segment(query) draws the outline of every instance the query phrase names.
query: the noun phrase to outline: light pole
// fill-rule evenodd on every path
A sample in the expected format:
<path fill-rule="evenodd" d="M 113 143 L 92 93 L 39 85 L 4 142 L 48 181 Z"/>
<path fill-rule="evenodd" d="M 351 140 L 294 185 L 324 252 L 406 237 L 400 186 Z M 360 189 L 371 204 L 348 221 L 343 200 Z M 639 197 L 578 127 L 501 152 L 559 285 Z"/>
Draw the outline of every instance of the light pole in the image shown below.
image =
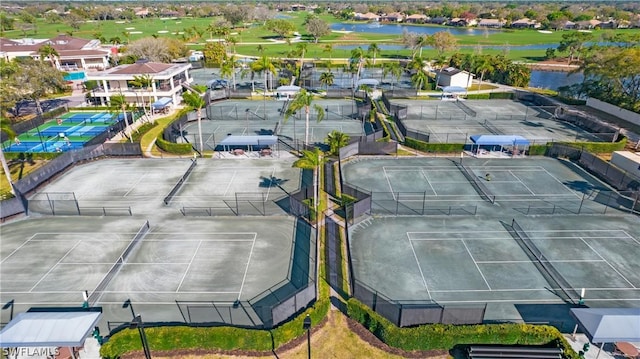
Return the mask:
<path fill-rule="evenodd" d="M 131 299 L 128 299 L 123 303 L 122 308 L 130 308 L 132 314 L 132 318 L 135 318 L 136 316 L 134 310 L 134 309 L 130 300 Z"/>
<path fill-rule="evenodd" d="M 311 350 L 310 337 L 311 319 L 309 315 L 310 314 L 307 314 L 303 322 L 303 329 L 307 331 L 307 343 L 308 359 L 311 359 Z"/>
<path fill-rule="evenodd" d="M 10 317 L 9 321 L 11 321 L 13 319 L 14 307 L 14 301 L 13 299 L 11 300 L 2 306 L 2 309 L 5 310 L 10 308 Z"/>
<path fill-rule="evenodd" d="M 129 329 L 138 329 L 145 356 L 146 359 L 151 359 L 150 349 L 149 349 L 147 340 L 146 335 L 144 331 L 144 324 L 142 320 L 141 315 L 137 315 L 131 322 L 129 326 Z"/>

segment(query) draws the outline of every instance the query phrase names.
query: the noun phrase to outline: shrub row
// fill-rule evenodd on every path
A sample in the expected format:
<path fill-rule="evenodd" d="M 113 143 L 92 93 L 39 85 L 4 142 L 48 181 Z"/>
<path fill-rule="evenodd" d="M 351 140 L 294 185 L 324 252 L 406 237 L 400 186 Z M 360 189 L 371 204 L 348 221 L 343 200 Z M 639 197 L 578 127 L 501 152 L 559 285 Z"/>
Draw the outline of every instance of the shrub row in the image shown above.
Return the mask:
<path fill-rule="evenodd" d="M 4 155 L 7 160 L 28 160 L 26 161 L 33 160 L 51 160 L 63 154 L 61 153 L 47 153 L 33 152 L 25 153 L 19 152 L 21 153 L 15 152 L 5 152 Z"/>
<path fill-rule="evenodd" d="M 314 325 L 323 320 L 329 310 L 330 302 L 328 298 L 319 300 L 309 309 L 295 319 L 272 330 L 246 329 L 227 327 L 201 327 L 179 326 L 146 327 L 145 331 L 150 349 L 156 351 L 167 351 L 179 349 L 205 349 L 236 350 L 269 351 L 282 345 L 303 334 L 303 320 L 308 313 Z M 142 350 L 138 330 L 125 329 L 113 335 L 107 342 L 103 344 L 100 350 L 101 357 L 109 359 L 115 359 L 128 352 Z"/>
<path fill-rule="evenodd" d="M 554 347 L 562 347 L 564 359 L 575 359 L 579 358 L 559 331 L 552 326 L 520 324 L 456 325 L 432 324 L 409 328 L 399 328 L 357 300 L 352 298 L 347 303 L 347 315 L 361 324 L 389 346 L 406 350 L 432 350 L 441 349 L 448 350 L 457 345 L 472 344 L 536 345 Z"/>
<path fill-rule="evenodd" d="M 156 127 L 158 124 L 157 122 L 151 123 L 148 122 L 139 127 L 136 132 L 133 133 L 132 140 L 135 142 L 140 142 L 140 139 L 148 132 L 152 129 Z"/>
<path fill-rule="evenodd" d="M 491 92 L 491 93 L 469 94 L 466 96 L 468 100 L 475 99 L 513 99 L 514 95 L 512 92 Z"/>
<path fill-rule="evenodd" d="M 610 153 L 624 149 L 627 143 L 627 138 L 623 137 L 620 141 L 612 143 L 610 142 L 557 142 L 560 144 L 596 154 L 601 153 Z M 544 145 L 531 145 L 529 148 L 529 155 L 539 155 L 541 156 L 546 154 L 548 149 L 554 144 L 552 143 L 548 143 Z"/>
<path fill-rule="evenodd" d="M 582 100 L 563 96 L 559 95 L 553 97 L 555 98 L 555 99 L 563 103 L 570 105 L 578 105 L 583 106 L 581 105 L 586 105 L 586 100 Z"/>
<path fill-rule="evenodd" d="M 157 146 L 164 151 L 175 154 L 188 154 L 192 152 L 194 147 L 189 143 L 175 143 L 167 141 L 162 138 L 162 133 L 157 137 L 156 144 Z"/>
<path fill-rule="evenodd" d="M 413 138 L 407 137 L 404 143 L 406 146 L 420 151 L 434 153 L 458 153 L 464 150 L 464 144 L 438 143 L 428 143 L 423 141 L 417 140 Z"/>

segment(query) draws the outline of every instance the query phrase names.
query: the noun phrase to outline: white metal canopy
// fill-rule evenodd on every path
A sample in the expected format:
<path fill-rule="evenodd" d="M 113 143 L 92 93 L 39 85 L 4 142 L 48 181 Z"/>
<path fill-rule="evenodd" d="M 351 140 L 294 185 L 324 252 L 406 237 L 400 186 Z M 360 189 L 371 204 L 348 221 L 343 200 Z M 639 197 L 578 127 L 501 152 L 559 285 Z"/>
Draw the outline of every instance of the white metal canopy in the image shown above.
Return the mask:
<path fill-rule="evenodd" d="M 19 313 L 0 333 L 0 346 L 4 348 L 25 347 L 81 347 L 101 318 L 102 313 L 94 311 L 53 311 L 49 312 L 39 311 Z"/>
<path fill-rule="evenodd" d="M 630 342 L 636 342 L 640 341 L 640 308 L 574 308 L 569 311 L 577 320 L 593 343 L 611 343 L 623 341 Z"/>

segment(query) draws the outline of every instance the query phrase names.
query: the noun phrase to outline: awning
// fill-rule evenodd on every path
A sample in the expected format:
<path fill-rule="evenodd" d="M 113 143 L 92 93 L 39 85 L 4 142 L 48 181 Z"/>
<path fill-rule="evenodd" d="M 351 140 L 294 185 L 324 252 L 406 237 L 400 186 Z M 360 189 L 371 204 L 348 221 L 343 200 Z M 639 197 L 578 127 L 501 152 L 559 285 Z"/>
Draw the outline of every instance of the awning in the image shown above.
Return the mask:
<path fill-rule="evenodd" d="M 442 88 L 442 89 L 444 93 L 462 93 L 467 91 L 467 89 L 463 87 L 457 86 L 446 86 Z"/>
<path fill-rule="evenodd" d="M 584 330 L 592 343 L 611 343 L 623 341 L 626 342 L 640 342 L 640 308 L 574 308 L 569 310 Z"/>
<path fill-rule="evenodd" d="M 218 145 L 225 146 L 268 146 L 273 145 L 277 143 L 278 137 L 270 135 L 248 135 L 244 136 L 236 135 L 230 135 L 221 141 Z"/>
<path fill-rule="evenodd" d="M 357 87 L 359 87 L 363 85 L 369 86 L 373 86 L 374 87 L 379 85 L 379 81 L 375 79 L 362 79 L 357 82 Z"/>
<path fill-rule="evenodd" d="M 173 99 L 169 97 L 164 97 L 159 99 L 155 102 L 152 105 L 154 109 L 162 109 L 166 107 L 169 104 L 173 102 Z"/>
<path fill-rule="evenodd" d="M 83 346 L 85 341 L 101 318 L 102 313 L 94 311 L 59 311 L 43 312 L 38 311 L 34 312 L 27 312 L 18 314 L 9 324 L 0 331 L 0 344 L 3 348 L 24 347 L 79 347 Z"/>
<path fill-rule="evenodd" d="M 525 146 L 529 145 L 529 141 L 525 138 L 521 136 L 513 135 L 471 135 L 470 138 L 472 142 L 478 145 L 492 145 L 507 146 L 511 145 L 515 146 L 518 145 Z"/>
<path fill-rule="evenodd" d="M 301 89 L 301 87 L 292 85 L 289 85 L 285 86 L 280 86 L 276 88 L 276 92 L 299 92 Z"/>

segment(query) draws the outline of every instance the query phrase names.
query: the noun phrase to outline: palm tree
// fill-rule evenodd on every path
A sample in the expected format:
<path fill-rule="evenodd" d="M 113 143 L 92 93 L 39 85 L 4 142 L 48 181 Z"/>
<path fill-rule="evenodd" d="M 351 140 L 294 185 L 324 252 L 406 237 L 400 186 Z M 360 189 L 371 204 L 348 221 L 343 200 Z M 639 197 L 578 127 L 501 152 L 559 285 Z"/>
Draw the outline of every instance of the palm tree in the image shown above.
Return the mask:
<path fill-rule="evenodd" d="M 323 47 L 323 52 L 325 52 L 329 53 L 329 58 L 331 63 L 332 58 L 333 46 L 333 44 L 329 43 L 325 43 Z"/>
<path fill-rule="evenodd" d="M 259 51 L 261 55 L 264 55 L 264 51 L 265 49 L 263 45 L 261 44 L 260 43 L 257 47 L 258 53 Z"/>
<path fill-rule="evenodd" d="M 329 145 L 330 149 L 330 153 L 333 155 L 339 155 L 339 149 L 349 144 L 350 137 L 346 134 L 338 130 L 334 130 L 328 134 L 325 142 Z"/>
<path fill-rule="evenodd" d="M 329 70 L 327 71 L 322 73 L 321 74 L 319 78 L 320 83 L 325 86 L 327 91 L 329 86 L 333 85 L 334 81 L 334 74 Z"/>
<path fill-rule="evenodd" d="M 264 75 L 265 96 L 268 89 L 268 73 L 276 74 L 276 67 L 272 61 L 269 57 L 262 55 L 258 60 L 254 61 L 251 65 L 251 69 L 255 72 L 262 72 Z"/>
<path fill-rule="evenodd" d="M 478 90 L 479 90 L 482 84 L 484 77 L 485 74 L 494 70 L 494 66 L 493 65 L 490 57 L 485 55 L 486 56 L 477 56 L 475 60 L 475 65 L 476 69 L 475 71 L 481 75 L 480 80 L 478 86 Z"/>
<path fill-rule="evenodd" d="M 412 83 L 416 86 L 416 90 L 420 90 L 424 88 L 424 86 L 428 81 L 428 76 L 425 71 L 421 70 L 420 70 L 414 74 L 411 78 Z"/>
<path fill-rule="evenodd" d="M 53 48 L 51 44 L 47 43 L 38 49 L 38 53 L 43 61 L 46 58 L 48 58 L 52 66 L 52 67 L 56 68 L 55 62 L 55 58 L 59 57 L 59 55 L 55 48 Z"/>
<path fill-rule="evenodd" d="M 11 194 L 15 195 L 15 191 L 14 189 L 10 171 L 1 146 L 0 147 L 0 161 L 4 172 L 6 176 L 8 181 Z M 6 135 L 10 139 L 14 139 L 16 136 L 16 134 L 9 124 L 9 120 L 5 119 L 4 117 L 0 117 L 0 131 Z"/>
<path fill-rule="evenodd" d="M 234 91 L 236 88 L 236 66 L 239 64 L 234 54 L 233 56 L 226 57 L 222 64 L 220 73 L 221 77 L 225 78 L 229 78 L 232 80 L 232 84 Z"/>
<path fill-rule="evenodd" d="M 296 168 L 306 169 L 309 170 L 313 170 L 313 174 L 314 196 L 313 201 L 315 218 L 318 220 L 317 213 L 318 215 L 318 201 L 319 194 L 318 177 L 319 167 L 327 160 L 323 158 L 323 152 L 317 147 L 312 150 L 301 150 L 302 157 L 294 162 L 292 166 Z"/>
<path fill-rule="evenodd" d="M 108 111 L 114 115 L 114 117 L 117 117 L 119 112 L 123 114 L 126 127 L 123 132 L 129 139 L 131 143 L 133 140 L 130 132 L 127 136 L 127 130 L 129 127 L 127 112 L 130 108 L 129 104 L 128 104 L 124 95 L 120 94 L 116 95 L 112 95 L 110 98 Z"/>
<path fill-rule="evenodd" d="M 151 95 L 149 89 L 153 87 L 154 80 L 151 75 L 147 74 L 141 75 L 134 75 L 133 80 L 129 81 L 131 85 L 144 91 L 148 93 L 150 98 L 149 105 L 149 111 L 151 112 L 152 101 L 151 100 Z M 142 96 L 142 106 L 146 114 L 145 106 L 146 106 L 144 94 Z"/>
<path fill-rule="evenodd" d="M 206 104 L 206 103 L 203 97 L 204 95 L 204 91 L 203 86 L 196 85 L 191 87 L 192 90 L 186 91 L 182 96 L 185 103 L 192 108 L 196 109 L 197 113 L 197 120 L 199 140 L 199 148 L 201 155 L 204 150 L 203 143 L 201 120 L 202 109 Z"/>
<path fill-rule="evenodd" d="M 325 113 L 323 108 L 316 104 L 313 104 L 313 94 L 306 91 L 305 89 L 301 89 L 296 95 L 290 104 L 285 113 L 285 121 L 294 113 L 299 110 L 304 109 L 305 111 L 305 146 L 308 145 L 309 135 L 309 126 L 310 108 L 313 106 L 317 113 L 317 122 L 321 122 L 324 117 Z"/>
<path fill-rule="evenodd" d="M 383 77 L 385 77 L 390 74 L 392 75 L 392 91 L 394 87 L 394 83 L 393 78 L 395 78 L 397 82 L 398 81 L 402 75 L 403 70 L 399 63 L 394 61 L 395 62 L 388 62 L 383 64 Z"/>
<path fill-rule="evenodd" d="M 363 64 L 366 53 L 365 52 L 362 48 L 358 46 L 358 47 L 352 50 L 351 53 L 350 62 L 353 63 L 357 63 L 357 67 L 356 78 L 355 83 L 356 81 L 356 84 L 359 79 Z"/>
<path fill-rule="evenodd" d="M 307 49 L 307 43 L 299 43 L 297 44 L 296 45 L 296 49 L 297 51 L 300 55 L 299 69 L 300 76 L 302 75 L 302 71 L 303 67 L 305 54 Z M 298 81 L 300 82 L 298 83 L 302 85 L 302 81 Z"/>
<path fill-rule="evenodd" d="M 379 55 L 381 51 L 381 50 L 377 44 L 375 43 L 371 43 L 373 44 L 370 44 L 367 50 L 367 53 L 372 56 L 373 60 L 373 64 L 375 67 L 376 59 L 377 55 Z"/>
<path fill-rule="evenodd" d="M 230 43 L 232 47 L 232 53 L 235 54 L 236 52 L 236 46 L 238 42 L 238 39 L 235 37 L 229 37 L 227 41 L 228 41 L 229 45 Z"/>

